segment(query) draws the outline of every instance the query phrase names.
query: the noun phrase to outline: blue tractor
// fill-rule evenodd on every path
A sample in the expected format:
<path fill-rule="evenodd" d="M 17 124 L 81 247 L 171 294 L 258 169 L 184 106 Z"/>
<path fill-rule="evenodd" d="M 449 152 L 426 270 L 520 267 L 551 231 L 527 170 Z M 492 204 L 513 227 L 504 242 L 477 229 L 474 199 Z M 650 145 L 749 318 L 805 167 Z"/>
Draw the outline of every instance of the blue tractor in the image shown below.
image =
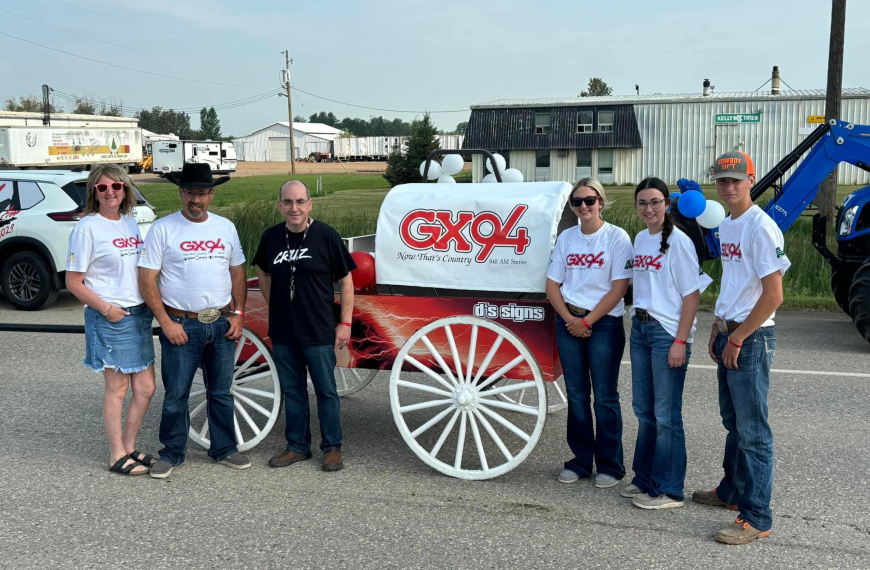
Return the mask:
<path fill-rule="evenodd" d="M 764 208 L 784 233 L 798 219 L 817 196 L 820 185 L 841 162 L 846 162 L 870 173 L 870 127 L 833 120 L 828 124 L 821 125 L 757 182 L 750 193 L 754 202 L 772 188 L 774 195 Z M 826 219 L 818 214 L 813 217 L 813 245 L 831 266 L 831 285 L 836 302 L 845 313 L 850 316 L 861 335 L 870 343 L 870 185 L 848 195 L 840 206 L 836 225 L 838 246 L 836 255 L 828 249 L 826 238 Z M 717 232 L 700 227 L 695 220 L 680 215 L 677 208 L 674 213 L 676 223 L 692 238 L 701 261 L 716 258 L 720 255 Z M 803 161 L 786 181 L 781 183 L 785 175 L 802 157 Z"/>

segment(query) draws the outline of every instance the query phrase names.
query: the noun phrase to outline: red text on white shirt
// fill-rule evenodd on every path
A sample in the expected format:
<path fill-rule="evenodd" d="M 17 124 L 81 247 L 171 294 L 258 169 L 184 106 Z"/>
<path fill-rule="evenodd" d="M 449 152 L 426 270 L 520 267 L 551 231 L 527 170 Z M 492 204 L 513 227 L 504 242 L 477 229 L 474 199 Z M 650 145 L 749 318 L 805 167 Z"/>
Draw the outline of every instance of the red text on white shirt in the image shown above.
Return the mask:
<path fill-rule="evenodd" d="M 721 245 L 721 256 L 723 260 L 742 260 L 742 256 L 741 245 L 739 242 L 735 244 L 733 243 L 726 243 L 724 241 Z"/>
<path fill-rule="evenodd" d="M 658 256 L 646 255 L 636 255 L 633 266 L 635 270 L 647 271 L 651 270 L 660 271 L 662 268 L 662 259 L 665 254 L 659 254 Z"/>
<path fill-rule="evenodd" d="M 138 236 L 127 238 L 120 238 L 116 239 L 112 242 L 114 246 L 121 249 L 130 248 L 138 248 L 139 246 L 144 244 L 144 241 Z"/>
<path fill-rule="evenodd" d="M 208 251 L 212 253 L 216 250 L 225 250 L 225 246 L 221 242 L 220 238 L 216 241 L 212 240 L 192 241 L 187 241 L 181 242 L 180 247 L 181 250 L 186 252 L 199 251 Z"/>
<path fill-rule="evenodd" d="M 603 267 L 605 262 L 603 250 L 597 254 L 568 254 L 566 258 L 566 262 L 569 267 L 574 266 L 585 269 L 595 267 Z"/>

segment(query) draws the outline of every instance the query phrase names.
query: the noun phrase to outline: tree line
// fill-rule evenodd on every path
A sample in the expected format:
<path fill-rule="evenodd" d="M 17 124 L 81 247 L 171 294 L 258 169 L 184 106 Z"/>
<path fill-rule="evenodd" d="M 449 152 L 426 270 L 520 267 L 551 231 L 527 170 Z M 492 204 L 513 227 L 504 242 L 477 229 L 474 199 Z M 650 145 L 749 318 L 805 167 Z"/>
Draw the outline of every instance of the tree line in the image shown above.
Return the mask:
<path fill-rule="evenodd" d="M 410 136 L 413 131 L 414 122 L 408 122 L 398 118 L 390 120 L 380 116 L 372 116 L 368 119 L 346 117 L 340 120 L 333 112 L 312 113 L 307 119 L 303 116 L 299 115 L 294 116 L 294 122 L 301 123 L 308 122 L 325 124 L 341 130 L 349 136 L 363 137 L 370 136 Z M 468 122 L 461 122 L 455 129 L 448 131 L 436 131 L 437 134 L 463 134 Z"/>

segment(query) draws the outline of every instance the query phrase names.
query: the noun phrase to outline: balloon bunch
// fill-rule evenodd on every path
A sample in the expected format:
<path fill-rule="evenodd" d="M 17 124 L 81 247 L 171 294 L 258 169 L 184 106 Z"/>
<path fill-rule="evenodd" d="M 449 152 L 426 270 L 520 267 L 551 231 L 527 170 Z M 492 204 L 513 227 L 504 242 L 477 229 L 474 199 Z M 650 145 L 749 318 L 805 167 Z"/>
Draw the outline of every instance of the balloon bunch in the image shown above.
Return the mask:
<path fill-rule="evenodd" d="M 514 168 L 506 169 L 506 160 L 501 154 L 493 154 L 498 171 L 501 175 L 502 182 L 507 183 L 512 183 L 523 182 L 524 178 L 522 172 Z M 497 183 L 493 168 L 492 162 L 488 157 L 485 164 L 486 168 L 489 172 L 482 180 L 483 183 Z"/>
<path fill-rule="evenodd" d="M 440 183 L 456 183 L 453 175 L 458 173 L 464 168 L 464 160 L 461 155 L 455 154 L 450 154 L 445 156 L 441 164 L 434 160 L 431 161 L 428 173 L 428 180 L 436 180 Z M 423 161 L 420 166 L 420 173 L 422 178 L 425 170 L 426 161 Z"/>
<path fill-rule="evenodd" d="M 671 208 L 678 209 L 679 213 L 686 218 L 695 219 L 702 228 L 712 229 L 717 228 L 726 217 L 726 213 L 724 207 L 716 201 L 705 199 L 702 189 L 698 183 L 692 180 L 681 179 L 676 182 L 680 189 L 680 193 L 675 192 L 670 195 L 671 203 Z"/>

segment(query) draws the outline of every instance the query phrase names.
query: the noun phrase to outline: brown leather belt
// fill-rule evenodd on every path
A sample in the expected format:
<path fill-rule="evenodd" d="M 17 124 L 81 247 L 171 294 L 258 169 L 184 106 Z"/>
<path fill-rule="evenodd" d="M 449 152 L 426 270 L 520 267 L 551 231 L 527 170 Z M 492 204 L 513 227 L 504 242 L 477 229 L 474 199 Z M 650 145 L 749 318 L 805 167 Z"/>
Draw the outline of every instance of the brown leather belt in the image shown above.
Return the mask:
<path fill-rule="evenodd" d="M 566 305 L 572 313 L 576 313 L 580 316 L 588 315 L 591 311 L 569 303 L 566 303 Z"/>
<path fill-rule="evenodd" d="M 164 304 L 165 311 L 170 314 L 186 318 L 195 319 L 207 324 L 215 321 L 222 316 L 227 315 L 233 315 L 232 311 L 225 307 L 220 309 L 207 309 L 199 313 L 182 310 Z"/>
<path fill-rule="evenodd" d="M 636 308 L 635 311 L 635 316 L 642 322 L 658 322 L 647 310 Z"/>
<path fill-rule="evenodd" d="M 720 333 L 721 334 L 725 335 L 729 334 L 733 332 L 739 327 L 741 323 L 733 320 L 727 321 L 720 317 L 716 316 L 715 322 Z"/>

